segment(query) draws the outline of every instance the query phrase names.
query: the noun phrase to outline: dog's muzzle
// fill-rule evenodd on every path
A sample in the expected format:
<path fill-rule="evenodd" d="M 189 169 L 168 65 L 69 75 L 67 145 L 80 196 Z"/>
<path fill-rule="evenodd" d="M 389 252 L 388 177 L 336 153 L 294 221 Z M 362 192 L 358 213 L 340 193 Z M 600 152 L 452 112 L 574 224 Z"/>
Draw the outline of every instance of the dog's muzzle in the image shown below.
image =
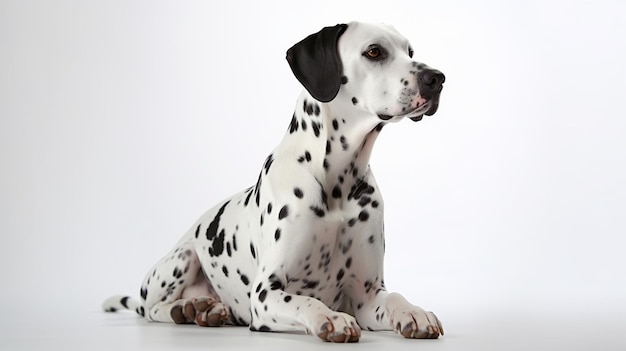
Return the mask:
<path fill-rule="evenodd" d="M 429 116 L 433 115 L 438 110 L 439 98 L 445 81 L 445 77 L 443 73 L 437 70 L 431 69 L 421 71 L 418 77 L 418 86 L 421 97 L 429 101 L 430 105 L 429 110 L 425 114 Z"/>

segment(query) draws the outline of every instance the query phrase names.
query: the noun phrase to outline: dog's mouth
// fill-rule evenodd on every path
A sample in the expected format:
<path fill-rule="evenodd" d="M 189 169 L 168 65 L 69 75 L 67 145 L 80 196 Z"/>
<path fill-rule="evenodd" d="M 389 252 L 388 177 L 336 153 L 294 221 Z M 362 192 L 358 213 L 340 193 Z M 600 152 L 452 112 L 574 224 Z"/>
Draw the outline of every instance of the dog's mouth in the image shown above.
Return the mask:
<path fill-rule="evenodd" d="M 438 108 L 439 100 L 439 96 L 435 96 L 429 101 L 404 114 L 400 115 L 393 115 L 379 114 L 378 117 L 382 120 L 386 121 L 395 118 L 409 118 L 416 122 L 422 120 L 424 115 L 431 116 L 435 114 Z"/>

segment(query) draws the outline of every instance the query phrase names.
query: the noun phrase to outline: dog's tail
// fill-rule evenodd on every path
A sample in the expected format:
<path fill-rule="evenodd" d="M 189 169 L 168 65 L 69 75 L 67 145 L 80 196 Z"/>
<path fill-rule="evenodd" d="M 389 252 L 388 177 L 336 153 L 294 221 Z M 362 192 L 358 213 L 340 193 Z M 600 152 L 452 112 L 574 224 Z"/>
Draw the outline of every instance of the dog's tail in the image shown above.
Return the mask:
<path fill-rule="evenodd" d="M 102 309 L 106 312 L 115 312 L 123 309 L 130 310 L 134 310 L 138 314 L 143 317 L 145 316 L 145 312 L 144 308 L 140 302 L 127 296 L 116 295 L 109 298 L 104 301 L 102 305 Z"/>

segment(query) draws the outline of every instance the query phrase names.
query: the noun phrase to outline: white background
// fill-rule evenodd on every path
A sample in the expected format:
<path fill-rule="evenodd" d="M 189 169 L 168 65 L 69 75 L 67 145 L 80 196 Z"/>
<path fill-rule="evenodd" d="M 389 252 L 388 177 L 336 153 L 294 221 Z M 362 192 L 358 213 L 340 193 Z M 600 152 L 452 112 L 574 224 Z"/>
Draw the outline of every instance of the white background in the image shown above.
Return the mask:
<path fill-rule="evenodd" d="M 212 331 L 147 324 L 129 314 L 107 315 L 99 312 L 100 301 L 112 294 L 137 294 L 143 275 L 178 239 L 201 213 L 223 198 L 253 184 L 265 157 L 284 135 L 300 88 L 284 59 L 286 48 L 322 27 L 356 19 L 391 23 L 413 43 L 417 59 L 443 71 L 447 77 L 438 114 L 417 123 L 406 121 L 384 128 L 370 163 L 385 196 L 387 245 L 386 280 L 388 287 L 438 314 L 448 334 L 437 342 L 417 342 L 432 349 L 588 348 L 607 350 L 625 348 L 626 306 L 625 251 L 626 165 L 626 8 L 621 1 L 321 1 L 313 2 L 231 1 L 0 1 L 0 309 L 0 349 L 60 346 L 67 348 L 114 347 L 109 341 L 122 334 L 136 348 L 162 346 L 172 348 L 192 333 L 190 348 L 221 339 Z M 277 348 L 286 340 L 317 348 L 312 337 L 250 334 L 244 329 L 222 329 L 237 339 Z M 397 342 L 396 347 L 417 347 L 390 336 L 376 346 Z M 366 333 L 362 343 L 378 338 Z"/>

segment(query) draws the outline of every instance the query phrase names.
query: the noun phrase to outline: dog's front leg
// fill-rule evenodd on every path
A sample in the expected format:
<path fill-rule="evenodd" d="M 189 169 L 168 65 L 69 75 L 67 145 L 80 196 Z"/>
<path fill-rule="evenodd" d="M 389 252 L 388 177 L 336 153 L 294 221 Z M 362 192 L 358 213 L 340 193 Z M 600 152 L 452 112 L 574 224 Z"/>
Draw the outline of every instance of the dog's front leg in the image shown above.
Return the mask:
<path fill-rule="evenodd" d="M 308 334 L 313 334 L 325 341 L 336 342 L 357 342 L 360 337 L 360 329 L 354 317 L 345 313 L 333 311 L 317 299 L 303 295 L 292 294 L 285 291 L 285 275 L 281 270 L 273 271 L 276 273 L 267 274 L 267 268 L 265 273 L 260 271 L 257 275 L 253 285 L 255 289 L 251 292 L 251 302 L 252 320 L 250 329 L 254 331 L 304 331 Z M 277 266 L 285 266 L 281 264 Z"/>
<path fill-rule="evenodd" d="M 408 302 L 403 296 L 397 293 L 390 293 L 381 287 L 372 286 L 365 289 L 371 289 L 357 305 L 355 309 L 355 314 L 359 325 L 369 330 L 392 330 L 402 335 L 407 338 L 437 338 L 444 333 L 441 323 L 434 313 L 425 310 Z"/>

